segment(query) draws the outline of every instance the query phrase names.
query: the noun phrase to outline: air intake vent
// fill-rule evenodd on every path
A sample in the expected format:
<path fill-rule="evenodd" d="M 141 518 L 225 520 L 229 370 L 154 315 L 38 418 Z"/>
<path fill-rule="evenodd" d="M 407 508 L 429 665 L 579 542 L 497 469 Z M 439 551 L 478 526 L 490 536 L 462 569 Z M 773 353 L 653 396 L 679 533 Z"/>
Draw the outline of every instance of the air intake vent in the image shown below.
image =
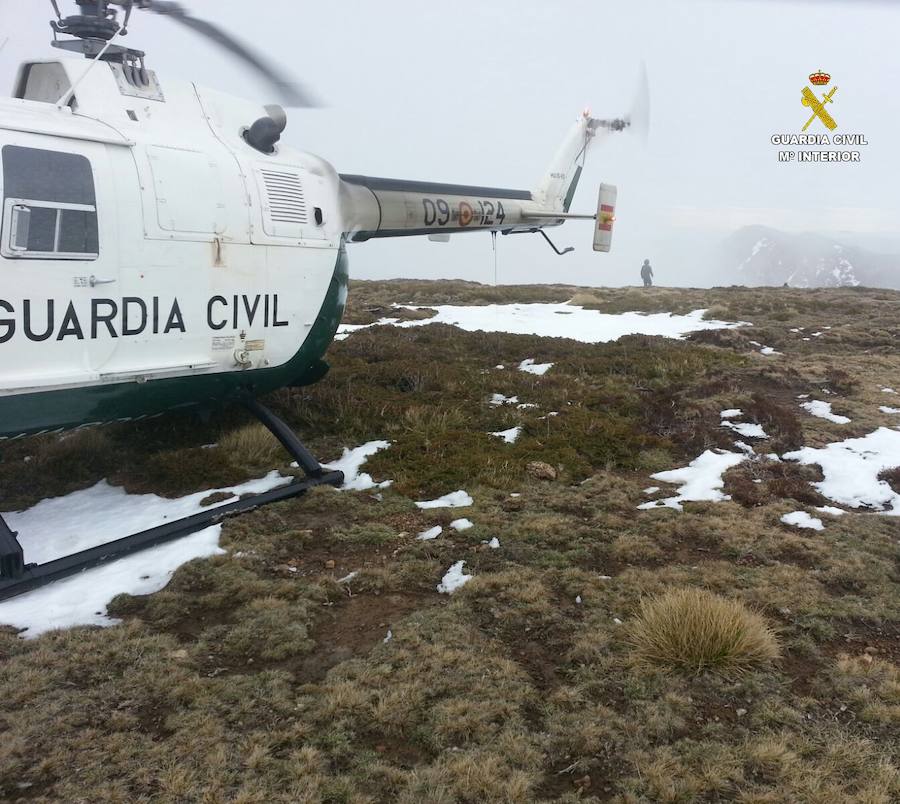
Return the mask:
<path fill-rule="evenodd" d="M 277 224 L 300 226 L 308 223 L 308 217 L 306 203 L 300 178 L 297 174 L 281 170 L 267 169 L 260 169 L 259 173 L 262 178 L 268 203 L 267 218 L 274 224 L 272 234 L 279 235 L 283 233 Z M 283 232 L 289 235 L 293 233 Z"/>

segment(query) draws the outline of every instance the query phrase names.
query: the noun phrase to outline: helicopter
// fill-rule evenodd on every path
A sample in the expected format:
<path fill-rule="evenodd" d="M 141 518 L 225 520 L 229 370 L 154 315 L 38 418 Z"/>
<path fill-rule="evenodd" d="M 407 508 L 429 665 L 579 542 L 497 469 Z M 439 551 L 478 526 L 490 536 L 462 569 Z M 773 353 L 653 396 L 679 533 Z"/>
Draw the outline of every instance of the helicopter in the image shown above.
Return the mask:
<path fill-rule="evenodd" d="M 425 236 L 439 242 L 464 233 L 539 234 L 562 256 L 545 231 L 572 219 L 594 219 L 594 250 L 610 251 L 617 193 L 613 185 L 601 184 L 596 215 L 570 212 L 589 149 L 601 136 L 646 127 L 646 113 L 602 120 L 585 111 L 574 123 L 536 189 L 520 190 L 340 174 L 328 161 L 283 144 L 288 108 L 316 106 L 315 98 L 215 24 L 191 16 L 181 4 L 159 0 L 75 0 L 76 12 L 64 17 L 58 0 L 51 0 L 53 47 L 71 55 L 21 64 L 10 98 L 0 98 L 0 270 L 0 441 L 115 422 L 134 421 L 172 411 L 229 403 L 244 405 L 283 444 L 305 474 L 288 485 L 40 565 L 27 562 L 16 535 L 0 517 L 0 600 L 136 551 L 195 532 L 222 519 L 326 485 L 340 486 L 344 475 L 324 469 L 289 426 L 257 399 L 278 388 L 307 386 L 322 379 L 329 369 L 324 357 L 340 324 L 348 294 L 348 246 L 377 238 Z M 258 103 L 157 73 L 149 67 L 146 52 L 122 45 L 135 10 L 162 14 L 218 44 L 268 81 L 280 105 Z"/>

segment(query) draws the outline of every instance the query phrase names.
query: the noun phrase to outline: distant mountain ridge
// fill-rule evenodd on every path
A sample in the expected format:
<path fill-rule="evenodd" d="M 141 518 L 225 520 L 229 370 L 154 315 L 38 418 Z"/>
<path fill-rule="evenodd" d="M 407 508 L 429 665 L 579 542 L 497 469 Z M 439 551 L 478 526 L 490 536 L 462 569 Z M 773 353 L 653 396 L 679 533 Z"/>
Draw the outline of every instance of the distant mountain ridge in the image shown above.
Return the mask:
<path fill-rule="evenodd" d="M 762 226 L 749 226 L 739 230 L 724 241 L 718 263 L 724 276 L 720 274 L 717 280 L 752 286 L 780 286 L 786 284 L 792 287 L 845 287 L 862 286 L 900 289 L 900 255 L 879 254 L 854 245 L 848 245 L 835 238 L 816 234 L 793 234 Z"/>

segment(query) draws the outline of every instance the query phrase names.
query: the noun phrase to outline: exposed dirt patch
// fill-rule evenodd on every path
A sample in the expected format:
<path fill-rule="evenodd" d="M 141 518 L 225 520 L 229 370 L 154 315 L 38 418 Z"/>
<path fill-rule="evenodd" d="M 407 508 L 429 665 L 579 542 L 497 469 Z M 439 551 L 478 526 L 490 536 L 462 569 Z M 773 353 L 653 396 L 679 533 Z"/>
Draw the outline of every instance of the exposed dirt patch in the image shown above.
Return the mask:
<path fill-rule="evenodd" d="M 359 742 L 362 746 L 369 749 L 395 766 L 405 770 L 410 770 L 429 760 L 430 756 L 426 750 L 412 742 L 403 740 L 382 734 L 367 734 L 361 736 Z"/>
<path fill-rule="evenodd" d="M 614 794 L 616 781 L 623 775 L 622 761 L 610 756 L 601 755 L 592 759 L 590 763 L 568 765 L 561 768 L 555 768 L 548 772 L 543 781 L 534 793 L 537 799 L 555 800 L 566 795 L 573 795 L 603 802 L 618 800 L 618 796 Z"/>
<path fill-rule="evenodd" d="M 557 686 L 560 682 L 559 652 L 539 639 L 529 639 L 510 646 L 510 653 L 527 671 L 538 689 L 544 692 Z"/>
<path fill-rule="evenodd" d="M 876 624 L 860 620 L 851 620 L 842 624 L 840 637 L 827 643 L 823 648 L 831 655 L 837 655 L 841 653 L 865 653 L 900 664 L 900 623 L 892 622 Z"/>
<path fill-rule="evenodd" d="M 779 661 L 782 672 L 790 678 L 792 687 L 795 693 L 800 696 L 808 696 L 812 694 L 817 676 L 822 670 L 823 664 L 820 658 L 793 651 L 786 651 Z"/>
<path fill-rule="evenodd" d="M 297 683 L 313 683 L 321 680 L 331 668 L 349 659 L 366 654 L 377 644 L 386 638 L 388 629 L 398 621 L 417 610 L 446 603 L 446 599 L 438 595 L 396 594 L 377 595 L 354 595 L 324 609 L 311 636 L 315 643 L 315 647 L 311 654 L 295 662 L 291 669 Z"/>

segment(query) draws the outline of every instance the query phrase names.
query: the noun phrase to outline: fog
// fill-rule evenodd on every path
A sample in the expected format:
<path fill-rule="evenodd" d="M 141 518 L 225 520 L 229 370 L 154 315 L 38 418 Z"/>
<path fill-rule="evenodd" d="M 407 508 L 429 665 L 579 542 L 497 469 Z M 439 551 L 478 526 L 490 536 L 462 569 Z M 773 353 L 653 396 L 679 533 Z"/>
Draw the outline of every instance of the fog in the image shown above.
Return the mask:
<path fill-rule="evenodd" d="M 497 0 L 476 4 L 332 0 L 330 4 L 190 0 L 184 5 L 266 52 L 271 60 L 315 90 L 328 104 L 321 110 L 291 110 L 286 141 L 327 158 L 343 173 L 527 188 L 535 186 L 571 122 L 589 105 L 596 116 L 618 116 L 628 112 L 642 60 L 646 62 L 651 84 L 652 128 L 648 145 L 622 135 L 592 152 L 572 211 L 593 213 L 600 181 L 618 184 L 619 198 L 613 254 L 593 253 L 590 222 L 573 222 L 550 233 L 560 246 L 576 246 L 576 253 L 559 258 L 536 236 L 498 237 L 500 282 L 564 282 L 585 285 L 634 284 L 643 258 L 651 258 L 659 284 L 686 285 L 715 282 L 706 256 L 717 243 L 740 226 L 759 223 L 790 230 L 840 234 L 861 243 L 890 243 L 897 234 L 900 203 L 892 178 L 900 173 L 900 108 L 892 81 L 900 72 L 900 54 L 895 43 L 900 11 L 894 3 L 652 0 L 616 4 L 582 0 Z M 357 278 L 423 277 L 493 281 L 491 238 L 487 233 L 456 236 L 446 245 L 415 238 L 352 245 L 351 272 Z M 165 19 L 136 11 L 126 43 L 147 50 L 149 65 L 160 72 L 270 102 L 269 87 L 221 51 Z M 799 104 L 809 73 L 822 68 L 839 88 L 831 109 L 841 132 L 866 135 L 859 164 L 782 164 L 771 135 L 799 133 L 810 111 Z M 21 59 L 50 57 L 49 2 L 0 0 L 0 79 L 8 89 Z M 75 4 L 59 0 L 69 14 Z"/>

